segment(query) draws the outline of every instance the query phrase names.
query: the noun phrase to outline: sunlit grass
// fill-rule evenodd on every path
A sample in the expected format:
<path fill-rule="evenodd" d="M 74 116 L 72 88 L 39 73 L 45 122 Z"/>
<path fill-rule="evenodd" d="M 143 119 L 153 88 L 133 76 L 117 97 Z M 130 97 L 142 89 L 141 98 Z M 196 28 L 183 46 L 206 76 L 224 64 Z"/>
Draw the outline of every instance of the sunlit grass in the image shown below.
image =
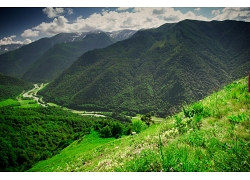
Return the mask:
<path fill-rule="evenodd" d="M 250 111 L 249 94 L 247 90 L 247 77 L 227 86 L 220 91 L 214 93 L 200 101 L 185 107 L 183 111 L 174 116 L 168 117 L 160 123 L 152 125 L 136 135 L 124 136 L 118 139 L 107 139 L 101 138 L 95 132 L 72 144 L 65 149 L 59 154 L 47 160 L 40 162 L 31 169 L 31 171 L 250 171 L 249 162 L 249 123 Z M 140 120 L 140 115 L 138 115 L 131 120 L 133 121 Z"/>

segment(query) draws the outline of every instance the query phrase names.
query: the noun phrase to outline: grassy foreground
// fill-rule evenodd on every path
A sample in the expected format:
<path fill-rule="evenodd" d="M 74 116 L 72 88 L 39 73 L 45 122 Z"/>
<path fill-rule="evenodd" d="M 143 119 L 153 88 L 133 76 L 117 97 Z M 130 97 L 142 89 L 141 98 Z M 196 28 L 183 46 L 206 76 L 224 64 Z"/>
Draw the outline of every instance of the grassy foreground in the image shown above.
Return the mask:
<path fill-rule="evenodd" d="M 40 162 L 28 171 L 129 171 L 249 171 L 249 137 L 249 118 L 250 114 L 249 110 L 250 102 L 249 94 L 247 90 L 247 77 L 224 87 L 221 91 L 212 94 L 203 100 L 188 106 L 183 106 L 183 111 L 173 116 L 167 118 L 161 123 L 152 125 L 147 129 L 136 135 L 124 136 L 118 139 L 110 138 L 101 138 L 95 131 L 79 140 L 74 142 L 66 148 L 59 154 L 49 159 Z"/>

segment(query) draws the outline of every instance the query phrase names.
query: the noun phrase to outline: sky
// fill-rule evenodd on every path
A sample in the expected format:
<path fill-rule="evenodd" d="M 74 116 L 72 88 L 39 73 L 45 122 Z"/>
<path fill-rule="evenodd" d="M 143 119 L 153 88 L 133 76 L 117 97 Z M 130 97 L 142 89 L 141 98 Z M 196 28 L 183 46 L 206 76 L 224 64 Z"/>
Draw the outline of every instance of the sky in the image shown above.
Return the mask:
<path fill-rule="evenodd" d="M 154 28 L 166 23 L 175 23 L 185 19 L 190 19 L 206 21 L 217 20 L 219 21 L 224 20 L 234 20 L 250 22 L 250 8 L 246 7 L 242 8 L 197 8 L 140 8 L 128 8 L 124 7 L 118 8 L 60 8 L 45 7 L 41 8 L 0 8 L 0 45 L 13 44 L 27 44 L 43 37 L 50 37 L 59 33 L 66 32 L 66 33 L 75 32 L 86 32 L 94 30 L 100 30 L 110 32 L 125 29 L 137 30 L 142 29 Z"/>

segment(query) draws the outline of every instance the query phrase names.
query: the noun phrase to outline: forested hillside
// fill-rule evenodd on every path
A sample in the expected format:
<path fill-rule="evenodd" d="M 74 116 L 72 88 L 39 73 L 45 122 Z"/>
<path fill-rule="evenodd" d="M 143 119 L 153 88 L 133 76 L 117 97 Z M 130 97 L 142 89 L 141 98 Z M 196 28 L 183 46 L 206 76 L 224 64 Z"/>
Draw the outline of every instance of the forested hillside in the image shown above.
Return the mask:
<path fill-rule="evenodd" d="M 68 36 L 59 34 L 50 38 L 43 38 L 41 39 L 24 46 L 18 49 L 0 55 L 0 72 L 6 75 L 21 78 L 22 76 L 37 59 L 45 52 L 55 44 L 63 42 L 68 41 Z"/>
<path fill-rule="evenodd" d="M 19 95 L 22 91 L 26 90 L 32 87 L 32 84 L 19 79 L 8 76 L 6 76 L 0 73 L 0 101 L 6 99 L 10 98 L 14 98 Z"/>
<path fill-rule="evenodd" d="M 79 56 L 88 51 L 93 49 L 102 48 L 112 44 L 114 40 L 104 33 L 93 33 L 91 34 L 87 34 L 82 40 L 64 43 L 57 44 L 44 53 L 29 69 L 23 76 L 22 78 L 28 81 L 35 82 L 47 82 L 52 80 L 62 73 L 65 69 L 69 67 Z"/>
<path fill-rule="evenodd" d="M 78 57 L 87 51 L 98 48 L 102 48 L 107 46 L 111 44 L 128 38 L 132 36 L 136 31 L 130 30 L 123 30 L 119 31 L 111 32 L 95 31 L 76 33 L 61 33 L 56 35 L 49 38 L 43 38 L 33 42 L 20 48 L 0 55 L 0 72 L 6 75 L 21 78 L 33 82 L 39 82 L 50 81 L 71 65 Z"/>
<path fill-rule="evenodd" d="M 165 116 L 178 110 L 184 102 L 189 103 L 204 97 L 213 91 L 234 80 L 247 74 L 250 70 L 250 23 L 237 21 L 214 21 L 208 22 L 189 20 L 185 20 L 180 22 L 171 24 L 165 24 L 155 29 L 143 30 L 138 32 L 128 39 L 114 44 L 106 48 L 90 51 L 84 54 L 55 80 L 46 87 L 41 93 L 44 97 L 46 101 L 51 101 L 66 106 L 74 108 L 92 110 L 105 110 L 128 111 L 139 113 L 153 112 L 160 116 Z"/>
<path fill-rule="evenodd" d="M 11 104 L 5 101 L 0 102 L 0 147 L 1 145 L 0 154 L 0 171 L 26 171 L 39 161 L 47 159 L 60 152 L 64 148 L 71 144 L 73 141 L 81 139 L 84 135 L 89 134 L 92 129 L 98 132 L 104 137 L 109 137 L 118 138 L 123 135 L 127 135 L 131 133 L 129 121 L 121 122 L 117 117 L 101 117 L 83 116 L 73 113 L 70 111 L 57 107 L 43 107 L 33 102 L 30 107 L 25 104 L 14 100 L 9 100 Z"/>

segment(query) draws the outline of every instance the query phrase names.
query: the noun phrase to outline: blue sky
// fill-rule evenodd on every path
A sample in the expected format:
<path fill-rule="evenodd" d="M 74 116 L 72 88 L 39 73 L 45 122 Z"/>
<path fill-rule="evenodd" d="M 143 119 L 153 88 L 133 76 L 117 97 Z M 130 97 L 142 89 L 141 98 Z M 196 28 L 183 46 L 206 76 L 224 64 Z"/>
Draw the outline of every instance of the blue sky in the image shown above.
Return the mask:
<path fill-rule="evenodd" d="M 97 29 L 105 31 L 112 31 L 124 29 L 132 29 L 136 30 L 140 29 L 157 27 L 165 23 L 174 23 L 186 19 L 192 19 L 209 21 L 212 20 L 225 20 L 229 19 L 233 20 L 250 21 L 250 8 L 0 8 L 0 45 L 11 43 L 29 43 L 40 38 L 52 36 L 61 32 L 79 32 L 95 30 Z"/>

